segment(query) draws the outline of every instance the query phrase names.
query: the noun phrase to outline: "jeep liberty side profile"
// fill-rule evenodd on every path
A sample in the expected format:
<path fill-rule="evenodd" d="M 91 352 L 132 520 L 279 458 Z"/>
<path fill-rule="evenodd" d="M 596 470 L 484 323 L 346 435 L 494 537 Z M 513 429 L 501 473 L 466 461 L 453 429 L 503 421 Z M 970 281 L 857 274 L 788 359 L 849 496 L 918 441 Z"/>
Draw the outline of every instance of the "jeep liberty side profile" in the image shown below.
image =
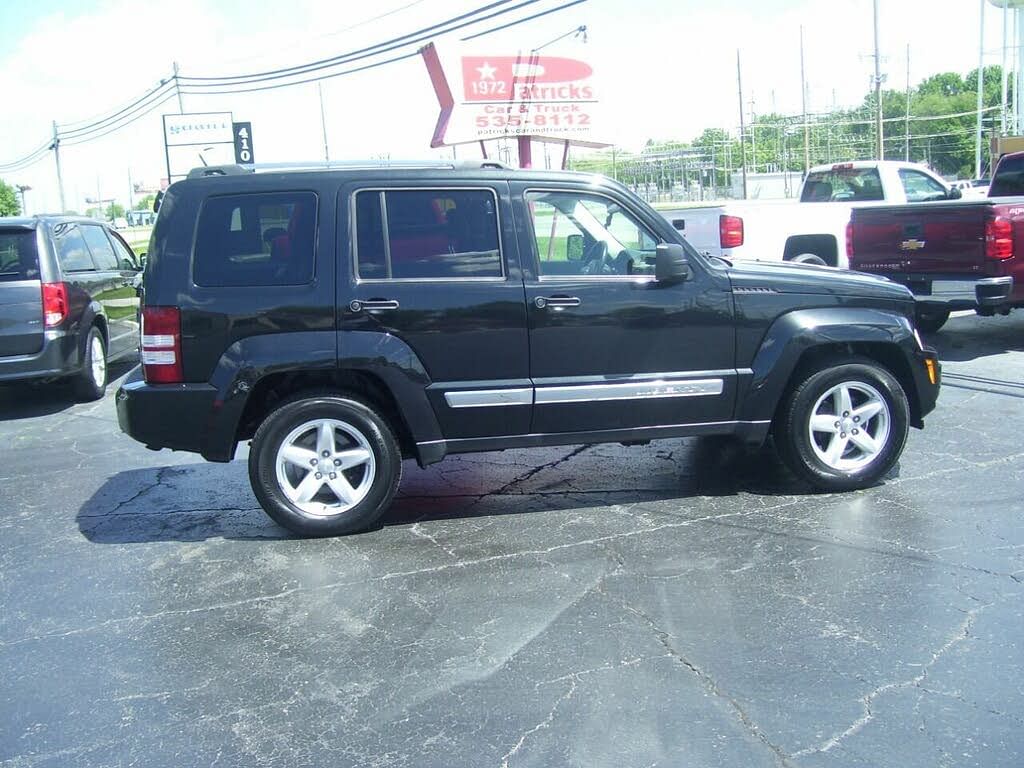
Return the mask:
<path fill-rule="evenodd" d="M 771 435 L 783 459 L 799 477 L 824 490 L 865 488 L 886 474 L 902 453 L 909 425 L 920 428 L 937 401 L 940 372 L 934 351 L 924 348 L 913 325 L 914 299 L 906 288 L 880 278 L 816 266 L 727 261 L 698 254 L 666 220 L 623 186 L 604 177 L 576 173 L 515 170 L 484 164 L 358 165 L 259 172 L 236 166 L 201 168 L 166 190 L 155 226 L 145 269 L 141 369 L 131 374 L 116 395 L 120 428 L 149 447 L 193 451 L 212 461 L 231 461 L 239 442 L 251 440 L 248 472 L 257 499 L 273 520 L 303 536 L 337 535 L 365 530 L 385 513 L 398 487 L 404 458 L 426 466 L 452 453 L 725 434 L 759 445 Z"/>

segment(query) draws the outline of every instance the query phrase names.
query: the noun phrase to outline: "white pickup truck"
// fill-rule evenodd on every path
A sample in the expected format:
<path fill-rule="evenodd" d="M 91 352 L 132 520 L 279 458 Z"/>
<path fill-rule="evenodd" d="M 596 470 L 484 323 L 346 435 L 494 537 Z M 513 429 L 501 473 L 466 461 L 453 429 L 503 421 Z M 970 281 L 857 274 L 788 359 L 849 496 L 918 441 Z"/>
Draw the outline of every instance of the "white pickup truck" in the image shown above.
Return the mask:
<path fill-rule="evenodd" d="M 698 251 L 730 258 L 770 261 L 789 261 L 848 268 L 846 234 L 853 207 L 957 199 L 962 195 L 923 165 L 894 161 L 858 161 L 812 167 L 802 187 L 799 200 L 765 201 L 724 201 L 716 204 L 661 210 L 662 215 L 672 223 Z"/>

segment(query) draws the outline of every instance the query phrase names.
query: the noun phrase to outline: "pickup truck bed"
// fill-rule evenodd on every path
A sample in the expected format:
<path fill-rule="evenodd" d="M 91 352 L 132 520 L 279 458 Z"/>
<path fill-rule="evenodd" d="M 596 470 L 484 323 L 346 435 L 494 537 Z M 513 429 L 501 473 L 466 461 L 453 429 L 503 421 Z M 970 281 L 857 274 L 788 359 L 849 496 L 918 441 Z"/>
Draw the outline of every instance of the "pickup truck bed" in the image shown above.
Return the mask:
<path fill-rule="evenodd" d="M 919 323 L 924 330 L 938 330 L 951 310 L 974 309 L 980 314 L 1006 313 L 1013 307 L 1024 305 L 1024 196 L 963 201 L 924 203 L 902 206 L 880 206 L 853 209 L 848 240 L 848 255 L 852 269 L 884 276 L 908 286 L 917 300 Z"/>

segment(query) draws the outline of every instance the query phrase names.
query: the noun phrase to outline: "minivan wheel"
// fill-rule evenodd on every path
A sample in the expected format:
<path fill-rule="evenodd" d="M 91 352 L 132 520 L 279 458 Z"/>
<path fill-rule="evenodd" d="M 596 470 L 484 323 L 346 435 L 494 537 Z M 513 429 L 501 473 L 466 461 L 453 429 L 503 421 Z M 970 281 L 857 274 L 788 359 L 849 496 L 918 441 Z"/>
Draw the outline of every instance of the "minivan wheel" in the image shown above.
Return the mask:
<path fill-rule="evenodd" d="M 94 401 L 102 398 L 105 394 L 107 382 L 107 371 L 106 346 L 102 334 L 98 328 L 93 326 L 90 330 L 86 340 L 83 356 L 82 367 L 75 381 L 75 392 L 78 399 L 82 401 Z"/>
<path fill-rule="evenodd" d="M 262 507 L 280 525 L 302 536 L 330 536 L 354 533 L 371 527 L 387 510 L 397 489 L 401 474 L 401 453 L 393 432 L 385 420 L 368 404 L 350 397 L 323 394 L 303 397 L 284 404 L 271 413 L 258 429 L 253 439 L 249 459 L 249 471 L 252 487 Z"/>
<path fill-rule="evenodd" d="M 853 362 L 821 368 L 807 375 L 792 391 L 781 406 L 774 428 L 775 441 L 781 457 L 794 473 L 824 491 L 841 491 L 862 488 L 872 485 L 889 471 L 902 453 L 908 431 L 910 411 L 907 396 L 898 381 L 886 370 L 872 361 L 858 359 Z"/>

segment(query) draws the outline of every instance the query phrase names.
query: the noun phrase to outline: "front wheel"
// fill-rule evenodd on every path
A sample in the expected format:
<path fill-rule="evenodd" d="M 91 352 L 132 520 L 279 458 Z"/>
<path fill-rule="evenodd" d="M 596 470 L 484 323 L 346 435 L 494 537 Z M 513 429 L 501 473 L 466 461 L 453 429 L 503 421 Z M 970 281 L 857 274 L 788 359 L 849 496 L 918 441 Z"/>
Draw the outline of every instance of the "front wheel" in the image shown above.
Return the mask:
<path fill-rule="evenodd" d="M 885 369 L 868 359 L 825 367 L 806 376 L 783 402 L 775 424 L 775 438 L 781 457 L 794 473 L 823 490 L 840 491 L 867 487 L 873 484 L 889 471 L 902 453 L 907 434 L 910 414 L 907 396 L 898 381 Z"/>
<path fill-rule="evenodd" d="M 280 525 L 302 536 L 333 536 L 357 532 L 371 527 L 386 511 L 397 489 L 401 474 L 401 453 L 393 433 L 385 420 L 367 404 L 353 398 L 325 394 L 303 397 L 287 403 L 271 413 L 258 429 L 253 439 L 249 459 L 249 470 L 251 485 L 262 507 Z"/>

